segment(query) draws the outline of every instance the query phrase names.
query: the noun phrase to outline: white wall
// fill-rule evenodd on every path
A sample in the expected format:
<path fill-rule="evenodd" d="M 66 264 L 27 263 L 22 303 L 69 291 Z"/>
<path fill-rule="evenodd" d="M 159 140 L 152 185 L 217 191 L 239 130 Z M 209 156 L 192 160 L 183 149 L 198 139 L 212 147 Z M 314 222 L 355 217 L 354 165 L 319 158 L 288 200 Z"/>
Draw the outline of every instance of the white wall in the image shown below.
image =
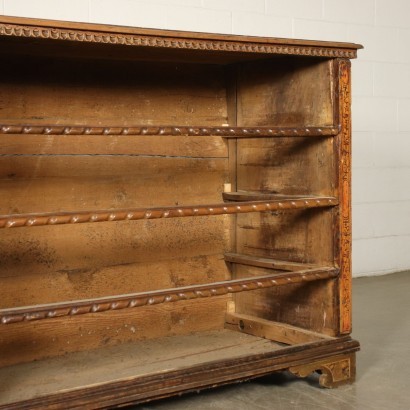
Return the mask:
<path fill-rule="evenodd" d="M 146 27 L 283 37 L 289 37 L 358 42 L 364 44 L 365 50 L 359 52 L 359 59 L 353 62 L 353 169 L 353 209 L 354 227 L 353 262 L 355 275 L 379 274 L 401 270 L 410 269 L 410 22 L 410 0 L 144 0 L 0 0 L 0 14 L 116 24 Z"/>

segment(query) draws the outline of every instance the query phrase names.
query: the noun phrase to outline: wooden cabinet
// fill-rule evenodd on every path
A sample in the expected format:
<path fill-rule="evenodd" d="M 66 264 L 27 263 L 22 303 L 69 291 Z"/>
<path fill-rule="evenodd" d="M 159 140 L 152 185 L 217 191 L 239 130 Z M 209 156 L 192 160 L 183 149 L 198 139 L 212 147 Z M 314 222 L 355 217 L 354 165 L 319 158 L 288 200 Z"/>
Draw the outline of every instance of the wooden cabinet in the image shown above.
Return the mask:
<path fill-rule="evenodd" d="M 321 385 L 331 387 L 354 380 L 357 342 L 351 339 L 350 90 L 350 62 L 360 46 L 354 44 L 188 33 L 16 18 L 0 17 L 0 48 L 2 53 L 0 106 L 1 238 L 0 408 L 108 408 L 234 382 L 286 369 L 303 377 L 316 370 L 322 370 Z"/>

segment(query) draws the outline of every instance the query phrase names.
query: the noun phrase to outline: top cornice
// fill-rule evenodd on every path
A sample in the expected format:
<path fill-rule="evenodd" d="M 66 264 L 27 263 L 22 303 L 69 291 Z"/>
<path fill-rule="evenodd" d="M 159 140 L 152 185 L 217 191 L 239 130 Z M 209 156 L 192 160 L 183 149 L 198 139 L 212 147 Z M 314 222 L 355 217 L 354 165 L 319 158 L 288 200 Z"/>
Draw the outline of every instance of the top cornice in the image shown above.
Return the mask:
<path fill-rule="evenodd" d="M 257 37 L 201 33 L 124 27 L 96 24 L 34 19 L 14 17 L 0 16 L 0 36 L 33 38 L 92 43 L 113 44 L 142 47 L 195 50 L 204 50 L 220 52 L 233 52 L 261 54 L 281 54 L 326 57 L 355 58 L 361 45 L 348 43 Z"/>

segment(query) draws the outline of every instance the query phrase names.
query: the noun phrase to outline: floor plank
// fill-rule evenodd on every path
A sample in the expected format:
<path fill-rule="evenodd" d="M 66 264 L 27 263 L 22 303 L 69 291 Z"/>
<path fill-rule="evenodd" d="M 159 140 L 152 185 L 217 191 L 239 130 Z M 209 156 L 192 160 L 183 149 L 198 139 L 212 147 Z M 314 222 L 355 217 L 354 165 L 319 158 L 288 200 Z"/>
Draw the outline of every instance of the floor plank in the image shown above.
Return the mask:
<path fill-rule="evenodd" d="M 166 371 L 178 370 L 207 362 L 268 352 L 282 347 L 279 344 L 257 337 L 228 330 L 218 330 L 137 342 L 120 346 L 70 354 L 60 357 L 2 368 L 0 372 L 0 405 L 53 393 L 75 389 L 84 386 L 94 385 L 128 378 L 148 375 Z"/>

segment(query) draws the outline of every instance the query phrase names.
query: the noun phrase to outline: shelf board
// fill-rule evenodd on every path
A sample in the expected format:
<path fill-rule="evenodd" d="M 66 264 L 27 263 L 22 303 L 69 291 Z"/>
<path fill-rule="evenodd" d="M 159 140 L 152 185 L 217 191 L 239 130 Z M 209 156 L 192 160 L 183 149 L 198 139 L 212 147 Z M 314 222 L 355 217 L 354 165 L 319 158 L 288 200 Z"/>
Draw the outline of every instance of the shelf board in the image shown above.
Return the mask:
<path fill-rule="evenodd" d="M 293 198 L 258 201 L 246 201 L 231 203 L 227 202 L 215 204 L 159 207 L 101 210 L 91 211 L 80 211 L 40 213 L 18 214 L 0 215 L 0 228 L 31 227 L 37 226 L 67 224 L 72 224 L 98 222 L 108 222 L 130 220 L 152 219 L 182 217 L 191 217 L 217 215 L 257 212 L 266 212 L 280 210 L 284 210 L 305 209 L 323 207 L 330 207 L 338 205 L 338 200 L 334 197 L 300 197 L 298 196 Z"/>
<path fill-rule="evenodd" d="M 286 261 L 277 260 L 270 258 L 256 256 L 252 255 L 248 255 L 228 252 L 224 254 L 226 263 L 227 262 L 250 266 L 259 267 L 268 269 L 272 269 L 288 271 L 296 271 L 304 269 L 310 269 L 319 268 L 319 265 L 301 263 Z"/>
<path fill-rule="evenodd" d="M 290 345 L 313 342 L 323 339 L 330 339 L 333 337 L 287 324 L 273 321 L 249 315 L 227 312 L 225 316 L 225 328 L 237 331 L 281 343 Z"/>
<path fill-rule="evenodd" d="M 146 340 L 110 347 L 104 347 L 90 351 L 72 353 L 58 357 L 10 366 L 0 369 L 0 377 L 3 382 L 0 386 L 0 409 L 12 410 L 53 408 L 54 409 L 112 407 L 117 405 L 141 403 L 150 399 L 170 396 L 176 391 L 190 391 L 210 385 L 214 386 L 267 374 L 311 361 L 311 357 L 330 358 L 337 349 L 339 354 L 353 352 L 359 349 L 358 343 L 348 337 L 320 339 L 304 344 L 287 345 L 234 330 L 220 329 L 197 333 Z"/>
<path fill-rule="evenodd" d="M 305 137 L 310 136 L 314 137 L 331 136 L 339 135 L 340 130 L 340 126 L 304 127 L 258 127 L 204 126 L 188 126 L 184 125 L 178 126 L 129 126 L 125 127 L 113 126 L 104 127 L 98 126 L 56 125 L 9 125 L 0 125 L 0 134 L 42 135 L 58 135 L 62 136 L 73 135 L 82 135 L 141 136 L 177 135 L 186 136 L 219 136 L 227 138 L 281 137 Z"/>
<path fill-rule="evenodd" d="M 280 349 L 281 345 L 262 338 L 252 336 L 234 331 L 222 329 L 218 331 L 210 331 L 187 335 L 168 337 L 146 341 L 142 341 L 86 352 L 73 353 L 60 357 L 12 366 L 0 369 L 0 376 L 3 381 L 10 380 L 10 383 L 3 383 L 0 387 L 0 406 L 18 401 L 22 401 L 70 391 L 80 388 L 86 388 L 111 382 L 116 382 L 130 378 L 141 378 L 169 371 L 203 365 L 210 362 L 219 361 L 229 358 L 233 359 L 249 355 L 268 353 Z"/>
<path fill-rule="evenodd" d="M 242 201 L 268 201 L 272 200 L 285 201 L 291 201 L 310 198 L 311 200 L 323 198 L 319 196 L 305 195 L 288 195 L 275 193 L 271 192 L 257 191 L 240 191 L 242 190 L 234 192 L 224 192 L 222 195 L 224 200 L 227 201 L 239 202 Z"/>
<path fill-rule="evenodd" d="M 298 283 L 332 278 L 338 276 L 339 270 L 333 267 L 308 267 L 296 271 L 257 276 L 203 284 L 151 291 L 96 298 L 54 303 L 19 307 L 0 310 L 0 320 L 2 324 L 10 324 L 20 322 L 47 319 L 65 316 L 73 316 L 90 313 L 98 313 L 110 310 L 116 310 L 185 300 L 218 296 L 227 294 Z"/>

